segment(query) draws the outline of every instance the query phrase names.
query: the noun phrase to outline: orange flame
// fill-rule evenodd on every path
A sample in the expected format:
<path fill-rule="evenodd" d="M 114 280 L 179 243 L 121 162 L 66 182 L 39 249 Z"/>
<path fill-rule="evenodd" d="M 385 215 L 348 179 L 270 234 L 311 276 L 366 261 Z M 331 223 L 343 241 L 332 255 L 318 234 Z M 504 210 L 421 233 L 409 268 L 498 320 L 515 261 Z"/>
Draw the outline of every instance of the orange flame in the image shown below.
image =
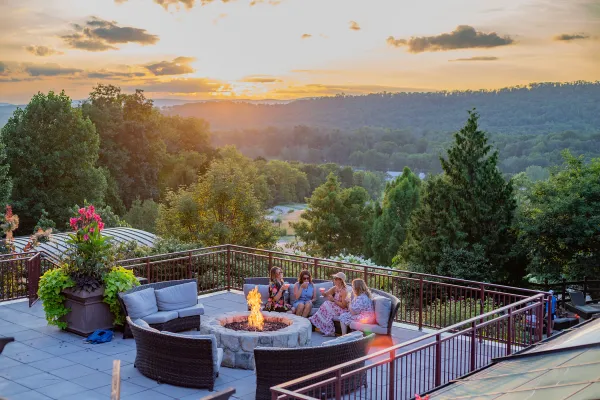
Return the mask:
<path fill-rule="evenodd" d="M 247 297 L 247 302 L 251 310 L 251 312 L 248 318 L 248 326 L 262 331 L 264 324 L 264 318 L 260 310 L 261 304 L 261 296 L 258 290 L 257 286 L 251 291 L 250 291 Z"/>

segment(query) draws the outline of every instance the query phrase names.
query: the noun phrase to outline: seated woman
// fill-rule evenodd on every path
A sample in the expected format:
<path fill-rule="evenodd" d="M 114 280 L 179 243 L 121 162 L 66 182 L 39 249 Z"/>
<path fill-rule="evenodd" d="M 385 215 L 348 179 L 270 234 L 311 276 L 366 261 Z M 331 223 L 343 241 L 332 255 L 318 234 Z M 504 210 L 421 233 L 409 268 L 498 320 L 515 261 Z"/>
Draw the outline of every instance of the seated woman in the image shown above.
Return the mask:
<path fill-rule="evenodd" d="M 317 293 L 313 284 L 311 275 L 308 270 L 302 270 L 296 283 L 293 288 L 294 292 L 294 296 L 297 300 L 292 305 L 296 315 L 306 317 L 310 314 L 314 301 L 316 301 Z"/>
<path fill-rule="evenodd" d="M 319 329 L 324 336 L 335 336 L 335 329 L 333 319 L 339 316 L 347 310 L 348 298 L 348 293 L 345 282 L 346 278 L 345 274 L 343 272 L 339 272 L 333 275 L 334 285 L 333 287 L 324 293 L 323 297 L 325 297 L 327 301 L 322 304 L 316 314 L 309 318 L 309 319 L 314 326 Z"/>
<path fill-rule="evenodd" d="M 352 287 L 354 296 L 350 304 L 348 312 L 341 314 L 339 318 L 342 334 L 346 334 L 350 323 L 356 321 L 363 323 L 370 324 L 375 322 L 375 315 L 373 307 L 372 295 L 363 279 L 354 279 L 352 282 Z"/>
<path fill-rule="evenodd" d="M 271 268 L 270 273 L 269 297 L 264 308 L 264 311 L 287 312 L 291 310 L 291 305 L 285 302 L 284 295 L 285 291 L 289 288 L 289 284 L 284 282 L 283 277 L 283 270 L 279 267 L 276 266 Z"/>

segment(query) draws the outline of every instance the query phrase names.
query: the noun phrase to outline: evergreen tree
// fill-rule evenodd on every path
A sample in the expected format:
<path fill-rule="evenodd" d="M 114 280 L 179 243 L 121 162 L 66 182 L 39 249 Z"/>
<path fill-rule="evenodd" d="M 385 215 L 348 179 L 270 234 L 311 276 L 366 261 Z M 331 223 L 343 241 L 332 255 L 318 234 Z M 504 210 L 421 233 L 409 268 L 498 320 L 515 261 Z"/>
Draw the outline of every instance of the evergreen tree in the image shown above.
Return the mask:
<path fill-rule="evenodd" d="M 309 200 L 307 209 L 301 216 L 301 221 L 291 224 L 296 231 L 297 243 L 302 250 L 312 255 L 329 257 L 342 253 L 358 253 L 362 252 L 366 235 L 369 230 L 370 218 L 369 195 L 364 188 L 356 187 L 342 189 L 339 181 L 335 173 L 330 173 L 326 182 L 317 188 Z"/>
<path fill-rule="evenodd" d="M 420 179 L 407 167 L 405 167 L 402 174 L 394 180 L 386 185 L 381 211 L 374 221 L 369 243 L 372 256 L 370 257 L 379 265 L 391 265 L 393 258 L 406 238 L 411 214 L 419 206 Z"/>
<path fill-rule="evenodd" d="M 508 277 L 505 268 L 514 240 L 510 228 L 516 206 L 511 182 L 506 182 L 497 167 L 498 153 L 492 150 L 485 132 L 478 129 L 478 113 L 470 110 L 467 125 L 454 135 L 454 143 L 448 151 L 448 158 L 439 157 L 445 175 L 430 179 L 425 186 L 422 198 L 422 206 L 414 215 L 410 230 L 410 239 L 401 251 L 402 258 L 414 267 L 441 274 L 490 281 L 503 281 Z"/>
<path fill-rule="evenodd" d="M 83 117 L 80 109 L 72 107 L 70 98 L 62 92 L 58 95 L 50 91 L 47 95 L 40 93 L 34 96 L 25 109 L 17 109 L 2 130 L 1 139 L 6 147 L 7 159 L 13 181 L 12 203 L 20 218 L 20 233 L 27 234 L 32 231 L 41 215 L 43 210 L 47 211 L 47 217 L 61 225 L 70 219 L 70 207 L 85 200 L 91 203 L 103 203 L 107 185 L 102 171 L 95 166 L 98 159 L 99 139 L 93 124 L 89 119 Z"/>
<path fill-rule="evenodd" d="M 0 136 L 0 210 L 4 210 L 5 207 L 8 203 L 11 195 L 12 189 L 12 181 L 9 175 L 9 166 L 6 161 L 6 155 L 5 146 L 2 141 Z"/>

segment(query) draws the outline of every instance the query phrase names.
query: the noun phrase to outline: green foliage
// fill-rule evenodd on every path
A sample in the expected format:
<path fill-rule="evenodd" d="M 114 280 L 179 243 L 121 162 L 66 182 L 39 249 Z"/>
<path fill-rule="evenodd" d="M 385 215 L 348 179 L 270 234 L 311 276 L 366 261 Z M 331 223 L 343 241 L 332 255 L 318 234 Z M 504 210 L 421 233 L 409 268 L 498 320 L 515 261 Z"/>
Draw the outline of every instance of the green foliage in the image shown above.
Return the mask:
<path fill-rule="evenodd" d="M 381 211 L 375 218 L 369 239 L 369 244 L 373 260 L 377 263 L 383 265 L 392 265 L 393 258 L 397 253 L 400 247 L 405 241 L 412 212 L 419 206 L 421 181 L 409 168 L 405 168 L 401 176 L 386 185 Z"/>
<path fill-rule="evenodd" d="M 521 218 L 519 222 L 521 247 L 526 249 L 530 262 L 529 271 L 541 279 L 548 278 L 553 281 L 564 277 L 568 279 L 581 279 L 585 276 L 592 277 L 600 276 L 600 189 L 600 158 L 592 159 L 589 164 L 585 164 L 582 158 L 576 158 L 565 150 L 563 166 L 553 171 L 548 180 L 536 182 L 527 193 L 527 197 L 522 203 Z"/>
<path fill-rule="evenodd" d="M 144 200 L 143 202 L 138 198 L 133 203 L 131 207 L 124 216 L 124 220 L 134 228 L 143 230 L 152 233 L 156 232 L 156 221 L 158 217 L 159 209 L 159 205 L 151 199 Z"/>
<path fill-rule="evenodd" d="M 448 151 L 448 159 L 440 158 L 445 175 L 430 178 L 426 183 L 422 195 L 422 206 L 413 213 L 409 236 L 400 250 L 401 257 L 411 268 L 441 275 L 468 276 L 473 279 L 496 282 L 506 280 L 508 275 L 505 266 L 508 262 L 514 238 L 510 229 L 516 205 L 511 182 L 506 182 L 497 168 L 498 155 L 487 143 L 487 135 L 478 129 L 478 114 L 472 111 L 465 127 L 455 134 L 455 143 Z M 472 270 L 473 266 L 478 267 L 489 266 L 483 269 Z"/>
<path fill-rule="evenodd" d="M 271 206 L 284 203 L 297 202 L 304 202 L 306 197 L 310 195 L 310 186 L 306 174 L 298 169 L 297 167 L 286 162 L 275 160 L 264 163 L 260 161 L 256 162 L 260 173 L 265 176 L 269 192 L 269 196 L 266 206 Z"/>
<path fill-rule="evenodd" d="M 9 165 L 6 160 L 6 155 L 5 146 L 0 137 L 0 209 L 4 209 L 4 207 L 8 204 L 12 191 L 12 180 L 9 175 Z"/>
<path fill-rule="evenodd" d="M 57 269 L 48 270 L 40 279 L 38 293 L 39 299 L 42 301 L 48 324 L 57 326 L 64 330 L 67 326 L 66 322 L 59 320 L 64 316 L 68 314 L 71 310 L 64 306 L 65 297 L 61 293 L 64 289 L 72 287 L 76 284 L 62 268 L 55 268 Z"/>
<path fill-rule="evenodd" d="M 124 321 L 124 316 L 117 298 L 118 293 L 126 291 L 134 287 L 140 285 L 132 270 L 118 266 L 112 268 L 104 277 L 104 302 L 108 304 L 111 311 L 114 317 L 114 325 L 123 325 Z"/>
<path fill-rule="evenodd" d="M 235 151 L 232 155 L 213 162 L 205 175 L 200 178 L 198 183 L 187 189 L 181 189 L 176 192 L 168 192 L 165 203 L 160 205 L 156 231 L 165 238 L 174 238 L 186 242 L 201 242 L 208 246 L 229 243 L 253 247 L 272 247 L 277 239 L 275 229 L 264 216 L 262 203 L 255 194 L 257 190 L 253 183 L 257 173 L 256 168 Z"/>
<path fill-rule="evenodd" d="M 42 209 L 40 217 L 34 228 L 34 231 L 42 230 L 45 231 L 49 229 L 54 230 L 56 229 L 56 223 L 52 220 L 48 218 L 48 213 L 46 210 Z"/>
<path fill-rule="evenodd" d="M 38 92 L 24 109 L 17 109 L 2 130 L 0 139 L 6 148 L 6 162 L 9 166 L 13 182 L 13 206 L 21 218 L 21 227 L 24 232 L 31 232 L 43 210 L 48 211 L 48 218 L 55 221 L 68 220 L 70 207 L 87 199 L 92 202 L 101 202 L 104 198 L 107 183 L 102 171 L 94 165 L 98 159 L 99 139 L 93 123 L 82 115 L 81 110 L 71 106 L 71 99 L 62 92 L 58 95 L 50 91 L 47 95 Z"/>
<path fill-rule="evenodd" d="M 480 315 L 480 303 L 479 299 L 467 298 L 457 299 L 450 298 L 446 299 L 438 299 L 423 309 L 423 325 L 447 327 Z M 490 312 L 499 307 L 489 297 L 484 301 L 483 314 Z M 466 325 L 463 329 L 467 328 Z"/>
<path fill-rule="evenodd" d="M 361 253 L 363 249 L 365 236 L 370 226 L 372 217 L 369 205 L 369 196 L 364 188 L 356 187 L 342 189 L 337 178 L 332 172 L 325 183 L 316 189 L 308 202 L 308 208 L 301 216 L 301 221 L 289 224 L 295 229 L 297 238 L 295 246 L 311 255 L 328 257 L 340 253 Z"/>

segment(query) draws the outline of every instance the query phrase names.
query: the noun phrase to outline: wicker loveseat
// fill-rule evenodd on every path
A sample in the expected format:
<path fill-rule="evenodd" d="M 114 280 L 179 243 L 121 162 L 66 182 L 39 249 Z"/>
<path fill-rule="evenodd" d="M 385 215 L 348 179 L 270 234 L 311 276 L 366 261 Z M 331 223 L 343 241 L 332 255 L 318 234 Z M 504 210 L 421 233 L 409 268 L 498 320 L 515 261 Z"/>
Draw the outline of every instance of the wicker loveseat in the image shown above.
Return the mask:
<path fill-rule="evenodd" d="M 149 326 L 144 326 L 138 322 L 132 322 L 130 317 L 127 317 L 127 324 L 131 327 L 136 344 L 136 357 L 134 366 L 144 375 L 159 382 L 180 386 L 198 388 L 207 388 L 212 391 L 218 374 L 223 355 L 223 349 L 218 349 L 215 335 L 201 335 L 196 332 L 182 333 L 160 332 Z"/>
<path fill-rule="evenodd" d="M 204 312 L 203 305 L 198 303 L 197 294 L 197 281 L 194 279 L 187 279 L 183 280 L 179 280 L 160 282 L 137 286 L 127 291 L 118 294 L 118 299 L 125 316 L 129 316 L 133 319 L 142 318 L 152 327 L 161 331 L 177 332 L 194 329 L 199 330 L 200 326 L 200 317 Z M 189 301 L 196 304 L 185 307 L 168 311 L 160 311 L 156 312 L 150 316 L 136 316 L 131 314 L 128 310 L 124 298 L 129 295 L 143 291 L 150 288 L 154 290 L 154 293 L 162 289 L 169 288 L 179 285 L 185 285 L 192 286 L 192 292 L 187 295 L 192 297 Z M 123 337 L 128 338 L 132 337 L 129 325 L 125 324 Z M 158 306 L 160 308 L 160 301 Z"/>
<path fill-rule="evenodd" d="M 277 385 L 360 358 L 367 354 L 369 345 L 374 338 L 374 333 L 357 340 L 329 346 L 324 346 L 297 348 L 290 349 L 286 348 L 254 348 L 257 385 L 256 400 L 266 400 L 271 399 L 270 387 Z M 342 392 L 346 394 L 351 392 L 366 384 L 366 376 L 364 373 L 343 382 Z M 309 393 L 308 395 L 315 398 L 332 397 L 328 389 L 326 393 Z M 364 366 L 364 361 L 343 370 L 344 373 Z M 323 381 L 332 376 L 326 375 L 318 378 L 315 382 Z M 302 386 L 309 385 L 305 381 Z"/>

